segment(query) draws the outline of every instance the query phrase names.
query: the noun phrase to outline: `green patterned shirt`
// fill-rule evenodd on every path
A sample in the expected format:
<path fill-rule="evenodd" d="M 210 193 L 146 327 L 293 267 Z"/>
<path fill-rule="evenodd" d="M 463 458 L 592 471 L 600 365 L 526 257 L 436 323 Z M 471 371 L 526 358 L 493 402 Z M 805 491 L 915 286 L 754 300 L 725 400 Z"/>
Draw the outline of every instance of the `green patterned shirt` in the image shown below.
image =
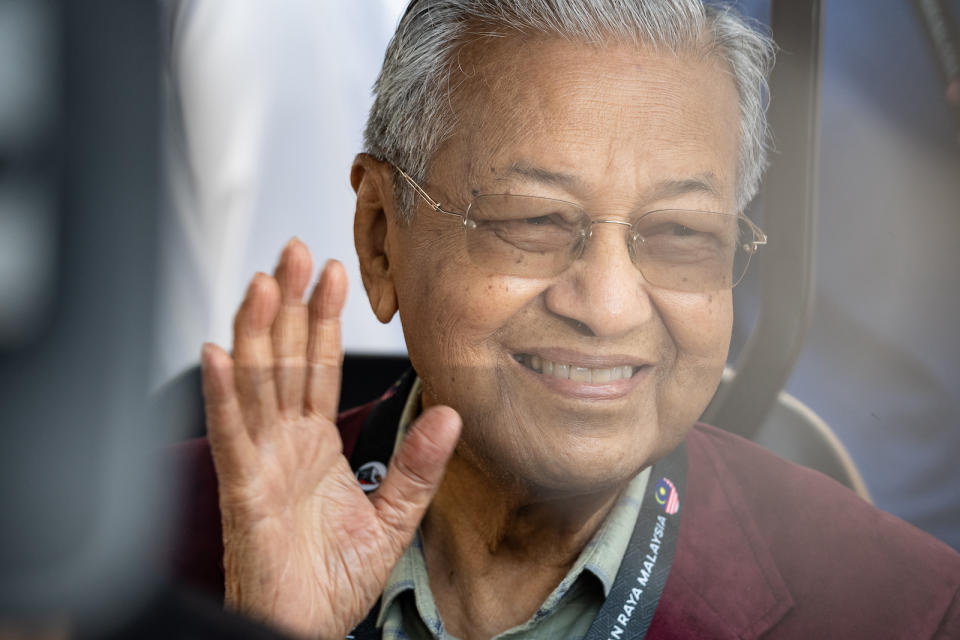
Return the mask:
<path fill-rule="evenodd" d="M 635 525 L 650 471 L 648 467 L 634 478 L 598 530 L 584 548 L 566 576 L 529 620 L 496 636 L 494 640 L 563 639 L 583 638 L 611 588 Z M 422 538 L 419 531 L 395 567 L 384 589 L 377 624 L 382 630 L 383 640 L 457 640 L 445 631 L 431 591 L 424 556 Z M 402 439 L 407 427 L 419 412 L 421 387 L 419 379 L 413 385 L 401 417 L 397 443 Z"/>

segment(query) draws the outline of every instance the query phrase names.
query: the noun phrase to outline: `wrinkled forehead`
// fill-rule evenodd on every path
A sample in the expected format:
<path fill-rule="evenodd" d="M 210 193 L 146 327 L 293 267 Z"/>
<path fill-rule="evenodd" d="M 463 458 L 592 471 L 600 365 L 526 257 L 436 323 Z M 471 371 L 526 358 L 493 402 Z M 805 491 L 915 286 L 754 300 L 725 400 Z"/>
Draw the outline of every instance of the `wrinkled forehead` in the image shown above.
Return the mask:
<path fill-rule="evenodd" d="M 551 167 L 585 174 L 585 180 L 609 178 L 610 171 L 640 172 L 631 179 L 639 183 L 655 165 L 660 173 L 711 173 L 734 194 L 740 113 L 733 80 L 721 59 L 694 49 L 675 52 L 619 42 L 592 44 L 544 36 L 513 35 L 480 39 L 462 46 L 450 72 L 450 97 L 456 120 L 454 134 L 440 147 L 431 175 L 473 183 L 487 179 L 490 170 L 519 163 L 547 164 Z"/>

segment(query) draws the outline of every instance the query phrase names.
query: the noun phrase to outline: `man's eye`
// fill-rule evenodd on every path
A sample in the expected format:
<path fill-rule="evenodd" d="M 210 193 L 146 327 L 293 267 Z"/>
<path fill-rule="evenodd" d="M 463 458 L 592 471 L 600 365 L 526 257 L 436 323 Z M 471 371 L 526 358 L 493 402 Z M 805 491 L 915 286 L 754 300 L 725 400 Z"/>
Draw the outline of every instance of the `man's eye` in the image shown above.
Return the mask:
<path fill-rule="evenodd" d="M 641 231 L 640 235 L 644 237 L 651 238 L 657 237 L 664 238 L 692 238 L 713 236 L 711 232 L 678 223 L 664 223 Z"/>
<path fill-rule="evenodd" d="M 535 217 L 525 218 L 524 222 L 529 225 L 534 226 L 544 226 L 557 224 L 558 220 L 556 215 L 550 214 L 552 215 L 544 215 Z"/>
<path fill-rule="evenodd" d="M 686 226 L 677 224 L 673 226 L 672 231 L 672 235 L 677 236 L 691 236 L 696 235 L 701 232 Z"/>

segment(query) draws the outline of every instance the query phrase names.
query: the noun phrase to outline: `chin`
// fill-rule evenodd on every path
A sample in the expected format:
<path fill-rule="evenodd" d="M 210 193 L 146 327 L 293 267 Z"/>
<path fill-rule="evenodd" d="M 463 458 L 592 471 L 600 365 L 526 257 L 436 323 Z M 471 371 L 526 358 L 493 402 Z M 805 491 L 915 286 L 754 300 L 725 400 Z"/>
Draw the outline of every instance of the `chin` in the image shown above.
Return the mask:
<path fill-rule="evenodd" d="M 676 424 L 677 414 L 664 422 L 658 380 L 649 377 L 627 396 L 612 399 L 572 398 L 535 385 L 537 381 L 508 375 L 519 367 L 511 360 L 506 372 L 495 367 L 446 367 L 447 376 L 421 375 L 431 402 L 449 404 L 460 413 L 465 425 L 458 453 L 466 461 L 506 488 L 516 488 L 525 493 L 539 495 L 580 495 L 620 488 L 642 470 L 666 455 L 682 440 L 695 418 L 684 429 Z M 462 380 L 475 381 L 468 394 L 462 387 Z"/>
<path fill-rule="evenodd" d="M 648 465 L 643 461 L 619 461 L 614 466 L 603 461 L 570 460 L 568 464 L 555 465 L 552 469 L 540 474 L 529 474 L 523 479 L 529 492 L 543 498 L 565 498 L 594 494 L 607 494 L 620 490 Z"/>
<path fill-rule="evenodd" d="M 516 487 L 528 495 L 542 497 L 573 496 L 617 490 L 626 484 L 639 472 L 669 450 L 659 453 L 656 436 L 644 438 L 635 434 L 620 433 L 618 438 L 593 435 L 552 433 L 547 437 L 532 437 L 524 442 L 514 434 L 497 434 L 504 437 L 492 438 L 488 437 L 472 438 L 470 433 L 464 435 L 464 454 L 505 485 Z"/>

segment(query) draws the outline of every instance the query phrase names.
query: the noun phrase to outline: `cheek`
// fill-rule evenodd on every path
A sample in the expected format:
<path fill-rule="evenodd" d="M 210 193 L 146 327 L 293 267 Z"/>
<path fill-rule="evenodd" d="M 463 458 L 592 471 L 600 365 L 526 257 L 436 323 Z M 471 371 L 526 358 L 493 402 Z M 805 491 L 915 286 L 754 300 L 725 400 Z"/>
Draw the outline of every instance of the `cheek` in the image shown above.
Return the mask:
<path fill-rule="evenodd" d="M 661 305 L 661 314 L 675 350 L 673 366 L 664 372 L 666 379 L 660 389 L 661 420 L 667 425 L 688 426 L 694 423 L 716 391 L 727 358 L 732 328 L 732 294 L 728 291 L 699 294 L 670 294 L 670 304 Z"/>
<path fill-rule="evenodd" d="M 650 295 L 661 322 L 661 363 L 657 370 L 652 397 L 647 399 L 646 425 L 638 437 L 644 438 L 647 460 L 659 459 L 677 445 L 700 417 L 715 392 L 720 380 L 725 362 L 732 328 L 732 297 L 729 291 L 698 294 L 658 291 Z"/>
<path fill-rule="evenodd" d="M 408 348 L 414 360 L 429 357 L 432 362 L 442 361 L 450 365 L 491 365 L 498 333 L 510 325 L 512 318 L 522 309 L 533 302 L 543 287 L 530 280 L 478 274 L 470 264 L 465 264 L 450 255 L 445 260 L 441 253 L 434 251 L 436 257 L 411 266 L 399 284 L 398 295 L 401 317 Z"/>
<path fill-rule="evenodd" d="M 722 291 L 697 294 L 689 294 L 673 292 L 665 293 L 658 306 L 666 328 L 673 340 L 677 353 L 677 360 L 698 361 L 705 363 L 712 361 L 725 362 L 731 337 L 733 320 L 732 295 L 730 291 Z"/>

